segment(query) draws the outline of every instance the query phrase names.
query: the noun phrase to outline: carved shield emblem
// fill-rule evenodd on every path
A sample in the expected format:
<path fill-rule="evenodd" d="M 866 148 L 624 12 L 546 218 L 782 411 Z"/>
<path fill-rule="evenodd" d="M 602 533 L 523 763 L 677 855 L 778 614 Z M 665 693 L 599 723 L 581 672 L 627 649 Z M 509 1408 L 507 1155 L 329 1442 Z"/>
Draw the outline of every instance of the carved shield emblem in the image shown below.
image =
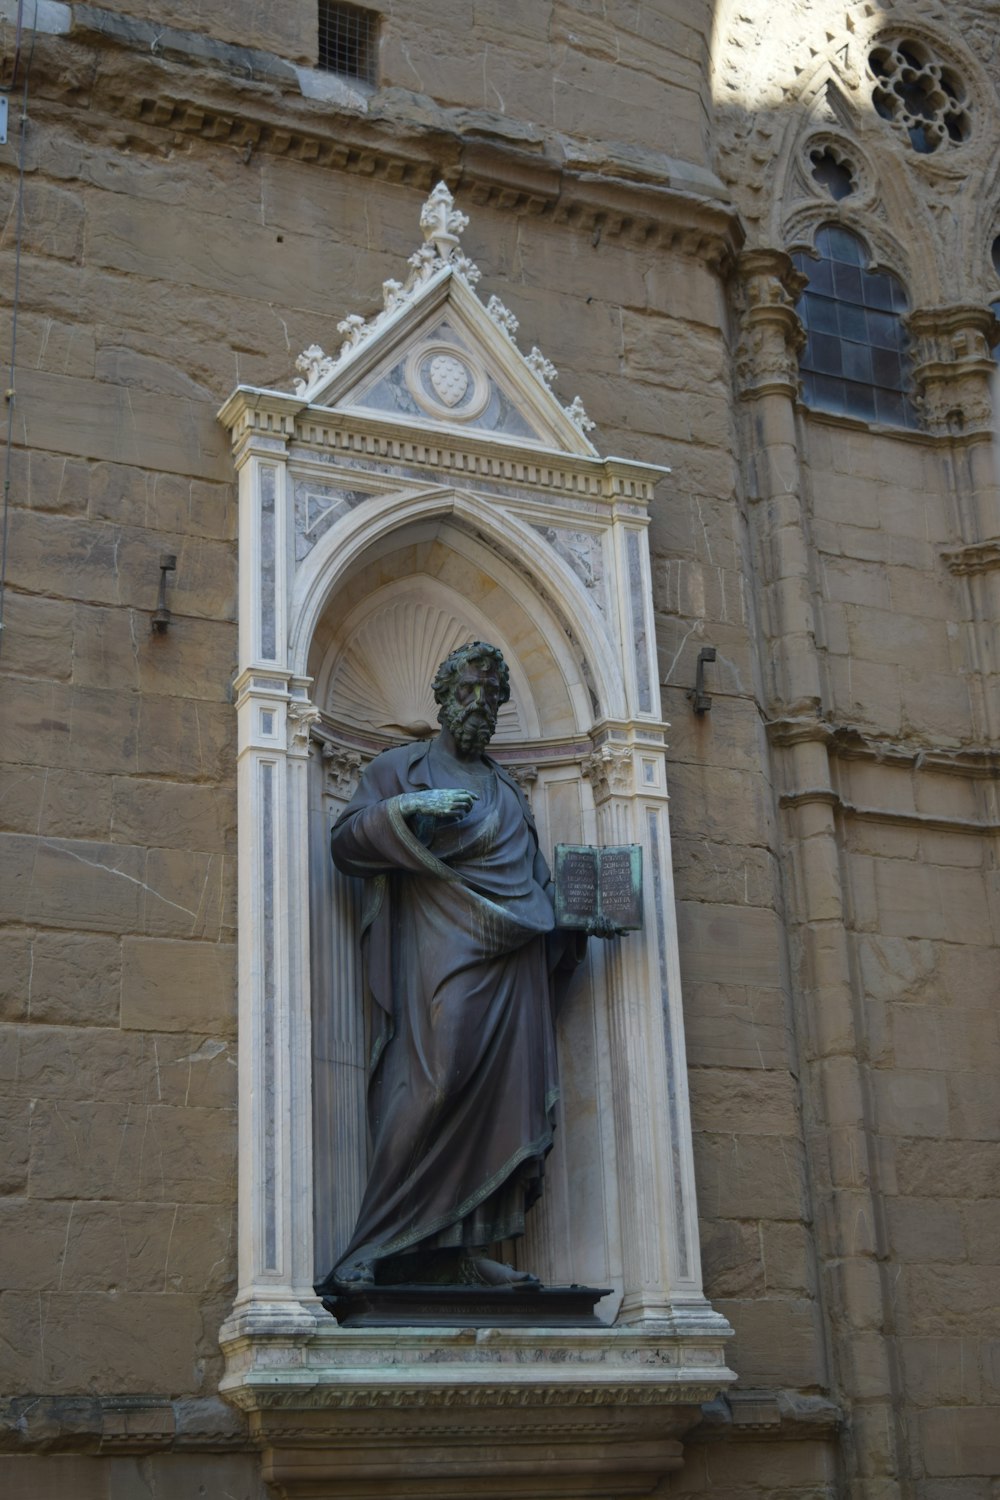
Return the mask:
<path fill-rule="evenodd" d="M 438 354 L 431 359 L 428 371 L 429 380 L 437 399 L 448 408 L 453 408 L 461 402 L 467 393 L 470 383 L 470 373 L 464 364 L 452 355 Z"/>

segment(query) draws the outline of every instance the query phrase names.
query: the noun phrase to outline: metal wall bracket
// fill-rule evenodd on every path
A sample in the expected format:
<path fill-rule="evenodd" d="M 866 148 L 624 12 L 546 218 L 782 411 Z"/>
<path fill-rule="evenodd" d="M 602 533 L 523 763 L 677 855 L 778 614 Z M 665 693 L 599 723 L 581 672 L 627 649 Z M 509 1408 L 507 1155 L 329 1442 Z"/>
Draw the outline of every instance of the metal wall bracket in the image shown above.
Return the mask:
<path fill-rule="evenodd" d="M 170 554 L 162 554 L 160 560 L 160 583 L 157 609 L 153 614 L 151 620 L 152 631 L 162 634 L 166 633 L 171 621 L 171 613 L 166 606 L 166 581 L 167 573 L 176 569 L 176 555 Z"/>
<path fill-rule="evenodd" d="M 691 702 L 695 713 L 701 715 L 711 710 L 712 703 L 712 697 L 705 692 L 704 675 L 705 664 L 716 660 L 717 652 L 715 646 L 706 646 L 701 648 L 697 660 L 695 688 L 687 692 L 687 696 Z"/>

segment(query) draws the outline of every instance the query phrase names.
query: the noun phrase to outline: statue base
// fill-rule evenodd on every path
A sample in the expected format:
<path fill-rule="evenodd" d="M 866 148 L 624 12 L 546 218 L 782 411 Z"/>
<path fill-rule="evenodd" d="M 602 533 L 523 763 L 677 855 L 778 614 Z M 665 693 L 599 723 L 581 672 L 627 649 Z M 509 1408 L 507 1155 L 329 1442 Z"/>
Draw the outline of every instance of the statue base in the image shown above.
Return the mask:
<path fill-rule="evenodd" d="M 611 1290 L 576 1285 L 555 1287 L 518 1284 L 501 1287 L 439 1284 L 377 1285 L 323 1292 L 322 1306 L 344 1327 L 519 1327 L 524 1328 L 601 1327 L 594 1308 Z"/>
<path fill-rule="evenodd" d="M 319 1301 L 241 1305 L 221 1333 L 226 1358 L 222 1394 L 247 1414 L 265 1476 L 283 1500 L 650 1500 L 667 1475 L 682 1466 L 684 1435 L 701 1420 L 702 1406 L 736 1378 L 725 1365 L 724 1340 L 732 1334 L 707 1303 L 666 1305 L 649 1327 L 597 1325 L 590 1311 L 602 1291 L 584 1290 L 585 1326 L 543 1326 L 567 1314 L 565 1294 L 585 1289 L 426 1288 L 435 1300 L 433 1326 L 398 1326 L 405 1314 L 397 1304 L 390 1307 L 387 1288 L 351 1289 L 346 1300 L 373 1298 L 394 1326 L 342 1326 L 320 1308 Z M 505 1324 L 499 1312 L 481 1327 L 479 1307 L 530 1306 L 534 1327 Z M 443 1326 L 442 1301 L 464 1299 L 471 1326 Z M 398 1289 L 394 1302 L 412 1297 L 426 1314 L 425 1287 Z M 324 1290 L 327 1302 L 340 1300 L 340 1289 Z"/>

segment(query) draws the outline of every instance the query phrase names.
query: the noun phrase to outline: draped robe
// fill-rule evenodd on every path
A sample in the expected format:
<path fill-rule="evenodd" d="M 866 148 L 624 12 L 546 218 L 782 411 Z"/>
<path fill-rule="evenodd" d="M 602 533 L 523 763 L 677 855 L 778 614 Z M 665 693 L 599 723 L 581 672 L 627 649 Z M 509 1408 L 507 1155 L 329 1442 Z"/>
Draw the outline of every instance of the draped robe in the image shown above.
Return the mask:
<path fill-rule="evenodd" d="M 366 981 L 372 1000 L 373 1030 L 368 1102 L 372 1150 L 369 1175 L 353 1239 L 331 1277 L 411 1249 L 484 1246 L 523 1232 L 525 1210 L 540 1192 L 544 1158 L 552 1145 L 557 1081 L 550 970 L 574 964 L 565 962 L 566 934 L 555 934 L 548 873 L 528 804 L 512 779 L 496 763 L 470 813 L 452 824 L 407 823 L 398 806 L 404 793 L 449 785 L 424 742 L 386 751 L 372 763 L 332 833 L 332 856 L 340 871 L 367 880 L 362 940 Z"/>

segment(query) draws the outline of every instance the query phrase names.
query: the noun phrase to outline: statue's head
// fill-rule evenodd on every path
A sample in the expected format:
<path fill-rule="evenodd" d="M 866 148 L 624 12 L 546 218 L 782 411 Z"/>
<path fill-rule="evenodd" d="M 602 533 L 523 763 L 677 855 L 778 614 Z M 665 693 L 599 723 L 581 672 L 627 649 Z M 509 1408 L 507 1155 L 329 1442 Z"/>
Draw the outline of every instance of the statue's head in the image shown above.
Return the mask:
<path fill-rule="evenodd" d="M 439 720 L 451 733 L 459 749 L 466 755 L 480 753 L 488 744 L 495 730 L 499 708 L 510 699 L 509 671 L 500 649 L 481 641 L 472 641 L 460 646 L 441 663 L 432 685 L 433 694 L 439 706 Z"/>

